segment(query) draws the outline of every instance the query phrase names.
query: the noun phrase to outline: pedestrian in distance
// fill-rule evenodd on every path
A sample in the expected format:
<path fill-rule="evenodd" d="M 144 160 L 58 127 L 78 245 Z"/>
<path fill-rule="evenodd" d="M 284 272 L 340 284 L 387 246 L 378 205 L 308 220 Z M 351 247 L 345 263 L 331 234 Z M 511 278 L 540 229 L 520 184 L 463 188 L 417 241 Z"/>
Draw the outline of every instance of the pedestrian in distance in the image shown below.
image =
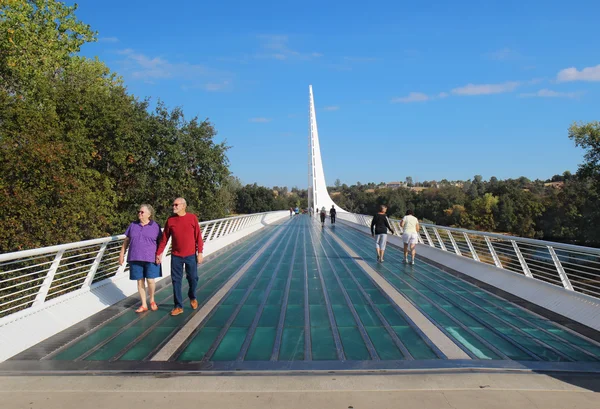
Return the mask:
<path fill-rule="evenodd" d="M 323 206 L 320 212 L 320 218 L 322 226 L 323 227 L 324 227 L 326 215 L 326 208 Z"/>
<path fill-rule="evenodd" d="M 371 233 L 373 237 L 375 237 L 377 257 L 377 261 L 383 263 L 384 261 L 384 254 L 387 242 L 387 238 L 388 230 L 393 234 L 395 234 L 393 228 L 392 228 L 386 215 L 387 206 L 383 205 L 380 205 L 378 213 L 374 215 L 371 224 Z"/>
<path fill-rule="evenodd" d="M 161 267 L 156 262 L 155 257 L 158 245 L 161 235 L 161 228 L 159 224 L 153 220 L 154 214 L 154 210 L 152 206 L 148 204 L 143 204 L 139 206 L 138 215 L 138 221 L 131 223 L 125 231 L 125 238 L 122 245 L 119 257 L 119 265 L 125 264 L 125 254 L 127 251 L 127 261 L 129 264 L 129 271 L 130 279 L 137 281 L 138 292 L 141 300 L 141 305 L 136 311 L 136 313 L 142 313 L 148 311 L 148 306 L 146 298 L 146 287 L 148 290 L 149 303 L 151 311 L 156 311 L 158 308 L 154 298 L 155 290 L 155 279 L 161 277 Z"/>
<path fill-rule="evenodd" d="M 337 213 L 334 205 L 333 204 L 330 210 L 330 216 L 331 224 L 335 224 L 336 218 L 336 213 Z"/>
<path fill-rule="evenodd" d="M 174 300 L 174 307 L 170 315 L 175 316 L 183 313 L 182 281 L 184 269 L 189 286 L 188 295 L 192 309 L 198 309 L 198 302 L 195 294 L 198 280 L 197 267 L 203 260 L 203 239 L 197 216 L 186 212 L 187 205 L 184 198 L 179 197 L 173 201 L 173 215 L 168 218 L 156 253 L 156 264 L 161 263 L 161 256 L 165 249 L 170 237 L 172 241 L 171 248 L 171 272 Z"/>
<path fill-rule="evenodd" d="M 415 264 L 416 248 L 416 244 L 418 243 L 420 227 L 418 220 L 414 215 L 412 210 L 408 209 L 404 217 L 400 223 L 400 225 L 403 229 L 402 239 L 404 244 L 404 262 L 407 263 L 409 262 L 408 258 L 409 248 L 410 246 L 411 258 L 410 264 Z"/>

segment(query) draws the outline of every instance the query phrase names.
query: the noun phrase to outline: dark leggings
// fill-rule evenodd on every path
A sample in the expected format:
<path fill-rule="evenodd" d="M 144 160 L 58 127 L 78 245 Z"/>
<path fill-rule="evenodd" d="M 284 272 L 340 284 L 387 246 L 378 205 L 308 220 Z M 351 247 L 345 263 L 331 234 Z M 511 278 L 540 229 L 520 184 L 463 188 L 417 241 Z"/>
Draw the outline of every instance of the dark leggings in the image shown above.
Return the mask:
<path fill-rule="evenodd" d="M 324 213 L 320 213 L 321 224 L 322 223 L 326 222 L 325 221 L 325 219 L 326 215 Z"/>

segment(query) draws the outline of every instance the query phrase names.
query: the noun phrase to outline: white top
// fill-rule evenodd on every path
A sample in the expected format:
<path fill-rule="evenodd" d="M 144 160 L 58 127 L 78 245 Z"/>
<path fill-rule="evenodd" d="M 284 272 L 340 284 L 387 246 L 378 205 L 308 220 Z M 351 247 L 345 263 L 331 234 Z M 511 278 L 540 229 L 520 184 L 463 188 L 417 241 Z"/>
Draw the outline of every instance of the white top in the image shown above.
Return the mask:
<path fill-rule="evenodd" d="M 403 219 L 404 224 L 403 225 L 403 232 L 406 233 L 417 233 L 416 227 L 418 223 L 418 219 L 412 215 L 405 215 Z"/>

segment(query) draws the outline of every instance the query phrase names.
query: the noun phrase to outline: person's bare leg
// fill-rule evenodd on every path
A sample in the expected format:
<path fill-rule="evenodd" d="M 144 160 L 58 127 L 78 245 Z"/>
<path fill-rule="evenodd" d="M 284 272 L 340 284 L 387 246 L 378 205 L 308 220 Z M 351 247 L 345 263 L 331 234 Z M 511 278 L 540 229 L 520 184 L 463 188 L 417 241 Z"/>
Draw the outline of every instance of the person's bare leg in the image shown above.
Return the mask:
<path fill-rule="evenodd" d="M 412 262 L 414 265 L 416 253 L 416 244 L 411 244 L 411 248 Z"/>
<path fill-rule="evenodd" d="M 404 243 L 404 261 L 407 262 L 408 258 L 408 243 Z"/>
<path fill-rule="evenodd" d="M 140 297 L 142 305 L 142 307 L 147 308 L 146 295 L 144 279 L 139 279 L 141 280 L 137 280 L 138 288 L 138 290 Z"/>
<path fill-rule="evenodd" d="M 156 300 L 154 300 L 155 288 L 155 279 L 147 279 L 148 293 L 150 303 L 152 303 Z"/>
<path fill-rule="evenodd" d="M 384 254 L 385 250 L 381 250 L 380 257 L 380 261 L 383 262 L 384 262 Z"/>

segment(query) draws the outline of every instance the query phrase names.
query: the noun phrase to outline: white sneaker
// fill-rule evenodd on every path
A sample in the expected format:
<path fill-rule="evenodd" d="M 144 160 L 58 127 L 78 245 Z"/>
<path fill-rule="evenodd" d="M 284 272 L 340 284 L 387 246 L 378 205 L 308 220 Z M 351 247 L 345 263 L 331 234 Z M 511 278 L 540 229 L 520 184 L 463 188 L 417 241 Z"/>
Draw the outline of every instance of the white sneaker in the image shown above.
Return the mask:
<path fill-rule="evenodd" d="M 415 263 L 414 257 L 411 261 L 411 264 L 414 265 Z"/>
<path fill-rule="evenodd" d="M 405 264 L 408 264 L 408 258 L 405 258 L 404 261 Z"/>

